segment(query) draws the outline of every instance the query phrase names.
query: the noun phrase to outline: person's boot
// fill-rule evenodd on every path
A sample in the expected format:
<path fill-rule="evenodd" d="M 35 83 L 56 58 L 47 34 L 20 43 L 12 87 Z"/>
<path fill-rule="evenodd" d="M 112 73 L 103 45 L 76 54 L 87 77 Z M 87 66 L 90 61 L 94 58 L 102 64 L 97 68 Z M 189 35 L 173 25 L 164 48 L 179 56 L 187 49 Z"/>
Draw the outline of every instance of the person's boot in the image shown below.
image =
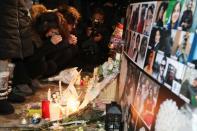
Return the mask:
<path fill-rule="evenodd" d="M 14 113 L 14 107 L 9 103 L 7 99 L 8 95 L 8 82 L 9 72 L 0 72 L 0 115 L 5 115 L 9 114 Z"/>
<path fill-rule="evenodd" d="M 12 103 L 21 103 L 25 101 L 26 100 L 24 96 L 22 95 L 24 94 L 20 94 L 16 89 L 11 89 L 13 90 L 9 93 L 8 97 L 8 101 Z"/>
<path fill-rule="evenodd" d="M 14 108 L 7 100 L 7 98 L 0 100 L 0 107 L 1 105 L 0 110 L 0 115 L 6 115 L 14 113 Z M 1 98 L 2 98 L 2 97 L 1 96 Z"/>
<path fill-rule="evenodd" d="M 13 63 L 9 63 L 8 66 L 9 75 L 8 90 L 9 95 L 8 96 L 8 101 L 12 103 L 21 103 L 25 101 L 25 98 L 22 94 L 18 93 L 18 92 L 15 88 L 11 87 L 13 86 L 12 83 L 13 73 L 15 65 Z"/>

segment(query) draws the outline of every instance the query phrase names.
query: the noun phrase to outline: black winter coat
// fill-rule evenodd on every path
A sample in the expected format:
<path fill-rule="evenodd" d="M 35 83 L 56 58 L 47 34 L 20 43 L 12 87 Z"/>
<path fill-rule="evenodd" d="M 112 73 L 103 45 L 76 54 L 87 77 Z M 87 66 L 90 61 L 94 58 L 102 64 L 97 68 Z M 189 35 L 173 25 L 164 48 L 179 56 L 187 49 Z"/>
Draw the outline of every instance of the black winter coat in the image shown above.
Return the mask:
<path fill-rule="evenodd" d="M 24 58 L 33 54 L 33 46 L 31 36 L 32 38 L 31 25 L 31 20 L 29 16 L 28 15 L 28 11 L 25 5 L 26 4 L 24 0 L 0 0 L 0 59 L 1 59 Z"/>

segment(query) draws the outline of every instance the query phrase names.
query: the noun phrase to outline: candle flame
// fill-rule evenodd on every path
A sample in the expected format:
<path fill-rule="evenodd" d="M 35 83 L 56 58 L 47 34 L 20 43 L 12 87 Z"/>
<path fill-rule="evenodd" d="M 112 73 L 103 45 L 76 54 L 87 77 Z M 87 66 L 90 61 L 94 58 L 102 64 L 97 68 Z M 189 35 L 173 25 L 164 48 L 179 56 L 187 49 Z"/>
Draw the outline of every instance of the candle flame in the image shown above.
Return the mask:
<path fill-rule="evenodd" d="M 76 112 L 78 109 L 80 102 L 77 100 L 78 99 L 72 96 L 68 98 L 67 103 L 67 108 L 68 108 L 70 112 Z"/>

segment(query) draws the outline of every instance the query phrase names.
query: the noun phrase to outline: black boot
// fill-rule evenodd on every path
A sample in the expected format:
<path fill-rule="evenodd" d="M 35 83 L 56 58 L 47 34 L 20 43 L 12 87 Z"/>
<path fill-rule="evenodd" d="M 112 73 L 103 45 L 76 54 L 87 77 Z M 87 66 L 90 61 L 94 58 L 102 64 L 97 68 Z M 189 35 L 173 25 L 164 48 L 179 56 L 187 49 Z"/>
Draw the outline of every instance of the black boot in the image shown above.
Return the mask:
<path fill-rule="evenodd" d="M 12 103 L 21 103 L 25 101 L 26 100 L 24 96 L 21 95 L 16 93 L 17 92 L 12 91 L 8 96 L 8 101 Z"/>
<path fill-rule="evenodd" d="M 25 101 L 25 98 L 23 94 L 19 93 L 19 92 L 16 88 L 12 87 L 12 81 L 9 81 L 8 92 L 9 93 L 8 97 L 8 101 L 12 103 L 21 103 Z"/>
<path fill-rule="evenodd" d="M 5 98 L 4 100 L 0 100 L 0 107 L 1 105 L 0 110 L 0 115 L 6 115 L 14 113 L 14 108 Z"/>

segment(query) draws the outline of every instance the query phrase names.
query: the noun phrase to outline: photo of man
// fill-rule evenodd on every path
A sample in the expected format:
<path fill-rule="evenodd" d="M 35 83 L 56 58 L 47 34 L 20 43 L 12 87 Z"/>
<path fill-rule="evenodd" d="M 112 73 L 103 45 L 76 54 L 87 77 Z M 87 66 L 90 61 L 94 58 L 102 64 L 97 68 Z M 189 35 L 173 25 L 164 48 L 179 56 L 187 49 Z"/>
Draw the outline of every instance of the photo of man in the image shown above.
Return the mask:
<path fill-rule="evenodd" d="M 139 51 L 137 59 L 137 61 L 136 61 L 138 66 L 142 68 L 143 68 L 145 59 L 145 57 L 147 49 L 148 41 L 148 37 L 144 36 L 143 35 L 141 42 Z"/>
<path fill-rule="evenodd" d="M 164 54 L 164 53 L 160 51 L 158 52 L 157 53 L 156 57 L 153 67 L 153 75 L 152 73 L 153 78 L 155 78 L 159 83 L 164 84 L 164 79 L 165 81 L 164 77 L 164 73 L 167 63 L 167 58 Z"/>
<path fill-rule="evenodd" d="M 164 85 L 170 89 L 174 88 L 176 88 L 171 86 L 175 85 L 177 88 L 181 88 L 180 87 L 176 85 L 178 84 L 172 84 L 175 82 L 181 83 L 183 79 L 186 67 L 185 65 L 175 60 L 177 59 L 173 58 L 167 58 L 167 62 L 166 67 L 164 73 L 165 78 L 165 82 Z"/>

